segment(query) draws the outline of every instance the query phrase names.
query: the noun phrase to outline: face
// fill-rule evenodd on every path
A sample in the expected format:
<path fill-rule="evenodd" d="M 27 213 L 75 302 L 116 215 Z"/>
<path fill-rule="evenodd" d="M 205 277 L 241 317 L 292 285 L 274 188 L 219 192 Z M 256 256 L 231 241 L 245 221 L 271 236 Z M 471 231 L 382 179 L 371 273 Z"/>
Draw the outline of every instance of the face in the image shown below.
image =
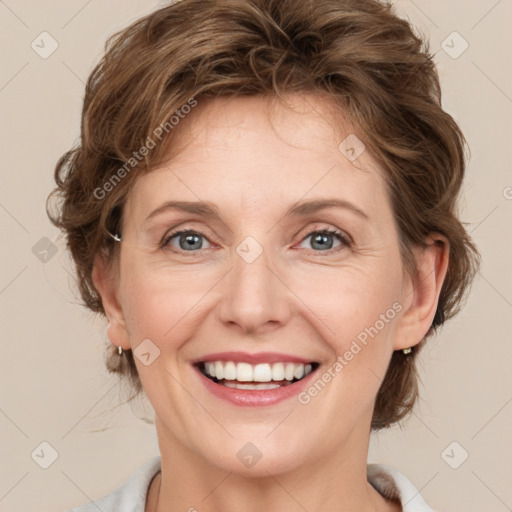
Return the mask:
<path fill-rule="evenodd" d="M 306 463 L 310 464 L 351 445 L 355 451 L 367 443 L 375 397 L 394 350 L 412 344 L 399 339 L 404 313 L 411 303 L 410 284 L 401 262 L 397 231 L 381 169 L 366 149 L 353 161 L 359 146 L 339 144 L 355 131 L 339 114 L 334 118 L 332 104 L 318 96 L 288 96 L 292 110 L 279 103 L 269 104 L 264 97 L 224 98 L 202 101 L 182 126 L 183 150 L 166 164 L 137 179 L 125 206 L 118 276 L 115 287 L 116 307 L 109 312 L 118 321 L 113 334 L 118 344 L 147 355 L 134 358 L 146 393 L 155 410 L 160 444 L 179 445 L 196 454 L 205 463 L 231 471 L 282 472 Z M 254 450 L 250 441 L 263 456 L 251 470 L 240 461 Z"/>

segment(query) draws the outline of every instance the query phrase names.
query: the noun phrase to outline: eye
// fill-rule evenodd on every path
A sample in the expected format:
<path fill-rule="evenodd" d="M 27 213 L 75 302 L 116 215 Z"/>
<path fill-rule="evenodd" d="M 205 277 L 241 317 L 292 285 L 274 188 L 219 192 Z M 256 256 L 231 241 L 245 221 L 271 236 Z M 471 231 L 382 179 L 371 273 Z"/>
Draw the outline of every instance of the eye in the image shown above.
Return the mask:
<path fill-rule="evenodd" d="M 172 232 L 164 237 L 161 244 L 161 248 L 170 248 L 178 251 L 193 252 L 197 252 L 202 249 L 211 248 L 211 244 L 205 235 L 201 232 L 189 229 Z M 340 250 L 344 247 L 350 247 L 351 243 L 349 237 L 340 231 L 332 229 L 313 230 L 302 240 L 301 245 L 311 238 L 311 248 L 316 252 L 324 252 Z"/>
<path fill-rule="evenodd" d="M 203 246 L 203 240 L 210 244 L 205 235 L 199 232 L 191 230 L 181 230 L 165 236 L 164 240 L 162 242 L 162 247 L 172 247 L 172 248 L 190 252 L 195 252 L 199 249 L 209 248 Z M 177 242 L 177 245 L 173 242 Z"/>
<path fill-rule="evenodd" d="M 324 252 L 332 250 L 339 250 L 345 247 L 350 247 L 350 241 L 347 235 L 340 231 L 331 229 L 325 229 L 321 230 L 315 230 L 310 233 L 300 242 L 303 243 L 309 239 L 311 239 L 311 247 L 316 252 Z M 333 248 L 336 241 L 338 242 L 338 246 Z"/>

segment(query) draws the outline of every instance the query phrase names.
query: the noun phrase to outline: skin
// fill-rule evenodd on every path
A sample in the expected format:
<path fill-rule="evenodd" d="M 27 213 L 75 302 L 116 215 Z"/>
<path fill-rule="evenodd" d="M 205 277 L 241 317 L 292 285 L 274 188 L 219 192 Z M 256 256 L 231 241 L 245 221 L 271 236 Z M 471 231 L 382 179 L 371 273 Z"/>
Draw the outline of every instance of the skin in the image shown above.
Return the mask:
<path fill-rule="evenodd" d="M 166 164 L 137 179 L 127 198 L 118 271 L 113 271 L 98 255 L 92 274 L 109 319 L 108 337 L 115 345 L 134 349 L 147 338 L 160 349 L 160 355 L 147 367 L 135 358 L 145 392 L 155 409 L 157 434 L 162 458 L 162 472 L 152 482 L 145 511 L 172 512 L 194 508 L 201 512 L 318 511 L 323 510 L 376 512 L 397 511 L 402 508 L 384 499 L 365 479 L 371 421 L 375 398 L 393 352 L 419 343 L 431 326 L 448 263 L 448 247 L 431 243 L 444 238 L 434 233 L 427 237 L 428 249 L 414 249 L 420 272 L 415 280 L 408 276 L 400 258 L 398 234 L 381 170 L 367 149 L 355 162 L 350 162 L 337 147 L 354 129 L 326 98 L 316 95 L 289 95 L 289 108 L 278 102 L 271 104 L 262 96 L 202 100 L 179 128 L 180 150 Z M 293 398 L 271 406 L 250 408 L 229 404 L 207 392 L 189 361 L 219 351 L 274 352 L 293 354 L 321 363 L 317 374 L 322 375 L 365 328 L 371 326 L 398 301 L 403 309 L 305 406 Z M 301 200 L 334 198 L 348 200 L 366 213 L 368 221 L 347 209 L 330 208 L 302 217 L 283 217 L 286 209 Z M 219 208 L 221 220 L 170 210 L 145 222 L 151 211 L 170 200 L 212 202 Z M 179 238 L 174 238 L 172 248 L 160 249 L 157 244 L 175 225 L 204 233 L 202 248 L 180 252 Z M 346 246 L 333 235 L 331 249 L 318 248 L 312 230 L 338 229 L 350 236 L 352 244 Z M 250 234 L 263 248 L 261 256 L 249 264 L 236 253 L 236 247 Z M 255 444 L 263 455 L 255 466 L 246 469 L 236 454 L 247 442 Z"/>

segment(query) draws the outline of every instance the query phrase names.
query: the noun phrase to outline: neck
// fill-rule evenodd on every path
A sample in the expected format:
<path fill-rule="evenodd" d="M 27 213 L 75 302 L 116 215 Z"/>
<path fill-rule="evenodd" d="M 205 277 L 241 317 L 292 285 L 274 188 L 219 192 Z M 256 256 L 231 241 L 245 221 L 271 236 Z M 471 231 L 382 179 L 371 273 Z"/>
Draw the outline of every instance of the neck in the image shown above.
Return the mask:
<path fill-rule="evenodd" d="M 192 512 L 236 512 L 242 509 L 247 512 L 276 512 L 284 510 L 301 512 L 305 510 L 316 512 L 327 510 L 342 512 L 357 510 L 361 512 L 398 512 L 402 510 L 400 506 L 385 499 L 366 481 L 366 465 L 369 440 L 355 430 L 345 443 L 325 456 L 320 456 L 306 465 L 294 466 L 291 470 L 279 471 L 270 467 L 260 470 L 258 477 L 223 469 L 210 463 L 189 449 L 162 427 L 157 418 L 157 427 L 162 459 L 162 470 L 153 480 L 148 496 L 145 512 L 176 512 L 185 510 Z"/>

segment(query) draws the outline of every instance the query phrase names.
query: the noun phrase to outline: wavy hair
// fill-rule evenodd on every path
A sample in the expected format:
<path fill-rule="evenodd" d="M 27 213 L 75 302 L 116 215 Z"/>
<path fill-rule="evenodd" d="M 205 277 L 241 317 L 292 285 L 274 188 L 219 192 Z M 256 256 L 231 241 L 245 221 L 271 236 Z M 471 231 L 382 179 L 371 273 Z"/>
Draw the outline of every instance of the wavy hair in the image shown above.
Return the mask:
<path fill-rule="evenodd" d="M 389 3 L 372 0 L 179 0 L 151 13 L 110 37 L 105 48 L 105 53 L 88 78 L 83 105 L 80 142 L 60 158 L 55 170 L 56 188 L 48 199 L 59 198 L 57 210 L 48 211 L 51 221 L 67 235 L 67 244 L 76 265 L 79 289 L 85 307 L 104 315 L 102 300 L 92 281 L 93 258 L 100 252 L 111 263 L 116 261 L 116 245 L 105 232 L 115 230 L 122 217 L 124 202 L 137 176 L 150 170 L 168 156 L 180 126 L 168 124 L 191 100 L 217 96 L 264 95 L 285 100 L 286 93 L 324 94 L 347 116 L 384 170 L 393 211 L 398 226 L 403 264 L 412 275 L 416 270 L 411 248 L 423 245 L 427 233 L 439 232 L 449 240 L 450 250 L 449 266 L 431 328 L 411 355 L 395 352 L 377 395 L 372 422 L 373 431 L 390 426 L 411 412 L 418 395 L 417 356 L 426 339 L 461 307 L 479 264 L 479 254 L 458 217 L 457 203 L 466 167 L 465 138 L 453 118 L 442 109 L 439 77 L 426 41 L 404 20 L 397 16 Z M 130 349 L 121 359 L 110 346 L 106 358 L 108 369 L 128 378 L 136 394 L 143 390 Z M 158 132 L 162 141 L 149 151 L 141 151 Z M 126 166 L 136 156 L 136 165 Z"/>

